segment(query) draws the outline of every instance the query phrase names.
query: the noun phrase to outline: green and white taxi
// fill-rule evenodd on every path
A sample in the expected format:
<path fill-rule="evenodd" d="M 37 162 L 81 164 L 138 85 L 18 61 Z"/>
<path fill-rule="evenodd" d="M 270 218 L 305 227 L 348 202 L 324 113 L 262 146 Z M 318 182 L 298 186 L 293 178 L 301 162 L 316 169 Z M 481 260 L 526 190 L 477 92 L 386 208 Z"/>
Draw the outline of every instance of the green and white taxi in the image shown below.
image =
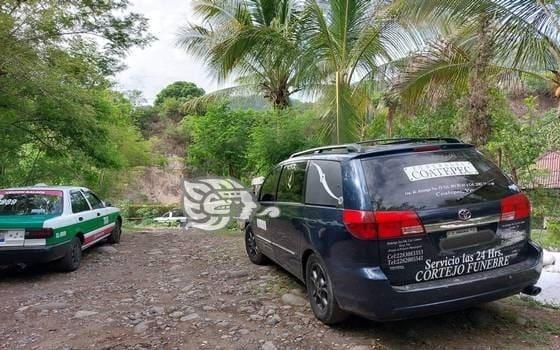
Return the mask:
<path fill-rule="evenodd" d="M 102 240 L 107 238 L 110 244 L 120 242 L 122 220 L 119 209 L 105 203 L 91 191 L 82 187 L 56 186 L 37 186 L 21 188 L 0 189 L 0 265 L 23 263 L 28 264 L 54 262 L 59 269 L 66 271 L 76 270 L 80 265 L 83 250 Z"/>

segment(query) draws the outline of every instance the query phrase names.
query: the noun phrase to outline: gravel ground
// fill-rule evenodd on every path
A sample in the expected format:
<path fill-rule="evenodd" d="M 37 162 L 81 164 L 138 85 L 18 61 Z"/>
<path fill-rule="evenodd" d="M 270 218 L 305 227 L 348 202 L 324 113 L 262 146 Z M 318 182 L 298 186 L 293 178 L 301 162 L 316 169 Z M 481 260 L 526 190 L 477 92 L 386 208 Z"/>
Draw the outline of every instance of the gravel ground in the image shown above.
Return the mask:
<path fill-rule="evenodd" d="M 163 229 L 147 231 L 125 232 L 121 244 L 115 246 L 101 245 L 87 251 L 80 269 L 72 273 L 57 273 L 46 267 L 30 267 L 22 270 L 14 267 L 0 269 L 0 349 L 247 349 L 430 349 L 509 349 L 560 348 L 560 310 L 543 307 L 531 301 L 515 297 L 467 310 L 434 317 L 389 323 L 375 323 L 354 316 L 342 325 L 333 328 L 323 325 L 314 318 L 304 296 L 304 289 L 295 279 L 274 265 L 261 267 L 252 265 L 245 256 L 242 237 L 239 233 L 210 234 L 193 231 Z"/>

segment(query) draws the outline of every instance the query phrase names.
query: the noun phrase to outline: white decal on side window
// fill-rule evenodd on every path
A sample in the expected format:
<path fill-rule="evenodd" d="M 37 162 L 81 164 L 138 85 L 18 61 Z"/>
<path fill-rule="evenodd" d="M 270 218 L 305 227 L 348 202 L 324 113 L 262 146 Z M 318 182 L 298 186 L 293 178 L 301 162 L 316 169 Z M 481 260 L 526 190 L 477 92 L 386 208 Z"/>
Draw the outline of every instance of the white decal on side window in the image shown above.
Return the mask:
<path fill-rule="evenodd" d="M 327 193 L 330 197 L 336 200 L 339 205 L 343 204 L 343 199 L 341 195 L 341 197 L 337 197 L 332 191 L 328 185 L 327 180 L 326 182 L 326 177 L 320 166 L 315 163 L 312 163 L 316 168 L 319 174 L 319 176 L 320 182 Z"/>
<path fill-rule="evenodd" d="M 472 163 L 468 161 L 461 161 L 457 162 L 433 163 L 402 168 L 411 182 L 430 179 L 436 178 L 456 176 L 473 175 L 478 175 L 479 173 Z"/>

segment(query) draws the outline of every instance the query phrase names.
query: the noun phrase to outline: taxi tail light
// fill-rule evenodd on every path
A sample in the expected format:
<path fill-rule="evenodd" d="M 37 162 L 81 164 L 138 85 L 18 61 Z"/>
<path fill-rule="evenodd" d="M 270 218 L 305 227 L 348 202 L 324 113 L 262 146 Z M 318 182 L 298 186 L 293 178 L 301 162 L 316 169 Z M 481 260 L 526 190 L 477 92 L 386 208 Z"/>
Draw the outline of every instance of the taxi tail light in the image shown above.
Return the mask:
<path fill-rule="evenodd" d="M 53 229 L 51 228 L 44 228 L 40 229 L 27 229 L 25 232 L 25 238 L 28 239 L 35 239 L 48 238 L 53 236 Z"/>
<path fill-rule="evenodd" d="M 355 210 L 344 210 L 343 215 L 343 221 L 348 231 L 356 238 L 366 240 L 374 240 L 376 239 L 383 240 L 416 235 L 425 234 L 424 228 L 417 214 L 413 211 L 380 211 L 376 212 Z"/>
<path fill-rule="evenodd" d="M 530 216 L 531 212 L 531 206 L 529 200 L 526 195 L 522 193 L 519 193 L 505 198 L 501 200 L 501 221 L 505 221 L 518 220 L 524 219 Z"/>

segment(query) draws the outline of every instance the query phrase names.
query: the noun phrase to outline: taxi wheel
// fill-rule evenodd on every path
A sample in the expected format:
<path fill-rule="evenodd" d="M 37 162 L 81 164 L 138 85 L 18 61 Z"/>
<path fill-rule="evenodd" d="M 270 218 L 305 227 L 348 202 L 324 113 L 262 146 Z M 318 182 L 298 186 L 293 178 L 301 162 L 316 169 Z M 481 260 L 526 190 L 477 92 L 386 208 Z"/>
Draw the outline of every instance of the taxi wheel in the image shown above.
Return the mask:
<path fill-rule="evenodd" d="M 74 237 L 71 242 L 65 256 L 61 259 L 56 262 L 56 267 L 60 270 L 65 272 L 69 272 L 74 271 L 78 269 L 81 263 L 82 255 L 82 251 L 81 242 L 78 237 Z"/>
<path fill-rule="evenodd" d="M 344 321 L 348 317 L 348 313 L 340 308 L 335 298 L 332 282 L 323 263 L 317 256 L 311 255 L 307 261 L 306 270 L 306 281 L 307 292 L 311 307 L 316 317 L 325 324 L 330 325 Z"/>
<path fill-rule="evenodd" d="M 247 226 L 245 230 L 245 245 L 247 254 L 251 262 L 257 265 L 265 265 L 270 261 L 259 249 L 257 244 L 256 237 L 253 232 L 250 226 Z"/>
<path fill-rule="evenodd" d="M 115 224 L 115 226 L 111 234 L 106 241 L 110 244 L 116 244 L 120 242 L 122 231 L 122 225 L 120 220 L 117 220 Z"/>

